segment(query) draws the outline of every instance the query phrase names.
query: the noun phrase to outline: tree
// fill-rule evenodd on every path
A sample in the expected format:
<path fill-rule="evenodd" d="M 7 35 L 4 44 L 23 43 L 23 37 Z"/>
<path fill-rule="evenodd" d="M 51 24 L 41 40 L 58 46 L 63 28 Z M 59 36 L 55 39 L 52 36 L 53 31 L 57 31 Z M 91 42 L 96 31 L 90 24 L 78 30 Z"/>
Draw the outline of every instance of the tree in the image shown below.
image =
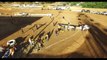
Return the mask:
<path fill-rule="evenodd" d="M 107 3 L 105 2 L 86 2 L 80 5 L 84 8 L 107 8 Z"/>

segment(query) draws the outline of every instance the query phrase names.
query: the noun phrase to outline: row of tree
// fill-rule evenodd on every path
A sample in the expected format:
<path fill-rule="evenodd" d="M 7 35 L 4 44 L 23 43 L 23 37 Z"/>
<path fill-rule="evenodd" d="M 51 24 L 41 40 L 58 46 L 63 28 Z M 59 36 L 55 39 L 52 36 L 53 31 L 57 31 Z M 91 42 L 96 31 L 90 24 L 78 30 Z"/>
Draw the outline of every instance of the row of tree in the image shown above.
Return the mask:
<path fill-rule="evenodd" d="M 82 7 L 85 8 L 107 8 L 107 2 L 88 2 L 81 4 Z"/>
<path fill-rule="evenodd" d="M 80 6 L 82 6 L 84 8 L 107 8 L 107 2 L 83 2 L 85 3 L 81 3 Z M 76 5 L 77 4 L 81 2 L 66 2 L 68 3 L 72 6 Z"/>

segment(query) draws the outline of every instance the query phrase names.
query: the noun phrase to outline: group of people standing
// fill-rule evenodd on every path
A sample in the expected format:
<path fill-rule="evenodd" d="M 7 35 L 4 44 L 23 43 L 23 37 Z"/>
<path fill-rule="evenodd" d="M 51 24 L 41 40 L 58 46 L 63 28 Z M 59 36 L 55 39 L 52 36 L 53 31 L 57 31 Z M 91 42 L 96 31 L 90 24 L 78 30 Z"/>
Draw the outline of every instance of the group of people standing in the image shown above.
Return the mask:
<path fill-rule="evenodd" d="M 16 42 L 13 38 L 13 40 L 9 40 L 7 43 L 7 45 L 4 51 L 4 55 L 3 53 L 2 58 L 13 58 L 16 50 L 17 50 L 16 46 Z"/>
<path fill-rule="evenodd" d="M 58 31 L 56 31 L 56 33 L 61 30 L 66 30 L 71 31 L 69 30 L 74 30 L 78 29 L 82 31 L 88 30 L 90 27 L 90 26 L 86 24 L 82 24 L 80 23 L 77 25 L 72 25 L 69 23 L 67 24 L 59 24 Z"/>
<path fill-rule="evenodd" d="M 0 55 L 1 56 L 1 58 L 14 58 L 15 55 L 15 53 L 17 51 L 16 45 L 17 46 L 17 43 L 15 39 L 9 40 L 9 41 L 7 41 L 6 47 L 0 47 L 0 52 L 1 52 L 0 54 L 2 55 Z M 49 35 L 48 34 L 45 35 L 37 38 L 37 39 L 34 39 L 33 36 L 29 37 L 28 41 L 30 46 L 30 50 L 34 45 L 37 51 L 40 50 L 40 48 L 44 47 L 43 43 L 46 41 L 48 41 L 49 40 Z M 1 53 L 2 53 L 2 54 Z"/>
<path fill-rule="evenodd" d="M 35 39 L 31 36 L 29 39 L 30 48 L 32 48 L 32 46 L 36 46 L 35 47 L 38 52 L 40 49 L 41 48 L 45 46 L 43 44 L 44 42 L 49 40 L 49 35 L 47 34 L 45 35 L 40 37 L 40 36 L 36 39 Z"/>

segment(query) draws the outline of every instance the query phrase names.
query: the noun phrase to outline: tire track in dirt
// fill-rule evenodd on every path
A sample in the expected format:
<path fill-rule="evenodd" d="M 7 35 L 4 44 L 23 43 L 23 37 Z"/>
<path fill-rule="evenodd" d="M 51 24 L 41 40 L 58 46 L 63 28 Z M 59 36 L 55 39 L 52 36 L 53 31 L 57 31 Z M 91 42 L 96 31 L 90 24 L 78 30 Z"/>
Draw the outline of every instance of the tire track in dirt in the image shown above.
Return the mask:
<path fill-rule="evenodd" d="M 93 36 L 93 34 L 92 34 L 92 37 L 89 38 L 97 38 L 97 39 L 91 39 L 91 40 L 87 40 L 87 43 L 89 43 L 88 45 L 92 48 L 93 51 L 94 51 L 94 54 L 93 55 L 96 54 L 96 57 L 106 57 L 107 55 L 106 55 L 106 50 L 104 49 L 103 44 L 101 41 L 98 41 L 99 37 L 101 37 L 101 36 L 98 36 L 96 35 L 96 37 L 95 36 Z M 84 19 L 81 19 L 85 23 L 89 25 L 91 29 L 88 31 L 91 32 L 91 33 L 88 34 L 91 35 L 91 33 L 94 33 L 95 34 L 94 32 L 96 32 L 97 30 L 95 29 L 95 24 L 93 24 L 92 22 L 90 22 L 90 18 L 87 15 L 84 14 L 81 14 L 79 15 L 80 18 L 84 18 Z M 93 31 L 93 32 L 92 32 Z M 99 33 L 98 33 L 99 34 Z"/>

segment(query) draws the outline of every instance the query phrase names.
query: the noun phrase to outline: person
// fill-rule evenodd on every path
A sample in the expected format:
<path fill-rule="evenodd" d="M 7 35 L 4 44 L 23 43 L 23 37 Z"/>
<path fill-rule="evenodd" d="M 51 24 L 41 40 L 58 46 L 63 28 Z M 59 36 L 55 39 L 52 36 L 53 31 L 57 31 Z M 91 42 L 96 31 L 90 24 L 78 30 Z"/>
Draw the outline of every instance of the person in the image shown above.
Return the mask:
<path fill-rule="evenodd" d="M 59 33 L 61 31 L 61 27 L 59 27 L 58 30 Z"/>
<path fill-rule="evenodd" d="M 36 29 L 39 29 L 39 26 L 41 25 L 35 24 Z"/>
<path fill-rule="evenodd" d="M 78 22 L 78 26 L 81 26 L 82 24 L 82 22 Z"/>
<path fill-rule="evenodd" d="M 3 58 L 13 58 L 14 56 L 15 50 L 16 52 L 16 47 L 14 45 L 13 47 L 9 45 L 8 45 L 4 54 L 2 57 Z"/>
<path fill-rule="evenodd" d="M 16 42 L 13 38 L 11 41 L 10 39 L 7 43 L 7 47 L 8 46 L 12 47 L 16 45 Z"/>
<path fill-rule="evenodd" d="M 48 42 L 49 38 L 48 33 L 47 35 L 46 33 L 45 38 Z"/>
<path fill-rule="evenodd" d="M 10 54 L 10 49 L 8 48 L 2 57 L 3 58 L 9 58 Z"/>
<path fill-rule="evenodd" d="M 30 37 L 29 40 L 29 44 L 32 45 L 32 42 Z"/>
<path fill-rule="evenodd" d="M 38 41 L 36 44 L 36 51 L 39 51 L 40 49 L 40 43 Z"/>
<path fill-rule="evenodd" d="M 88 30 L 90 27 L 89 26 L 85 24 L 83 30 L 84 31 Z"/>
<path fill-rule="evenodd" d="M 64 31 L 66 28 L 64 24 L 63 29 Z"/>
<path fill-rule="evenodd" d="M 64 26 L 61 26 L 60 31 L 60 32 L 64 32 Z"/>
<path fill-rule="evenodd" d="M 55 26 L 57 23 L 58 22 L 53 22 L 53 26 Z"/>
<path fill-rule="evenodd" d="M 29 42 L 31 48 L 34 44 L 34 43 L 32 35 L 29 39 Z"/>
<path fill-rule="evenodd" d="M 57 37 L 58 35 L 58 30 L 55 30 L 55 33 Z"/>
<path fill-rule="evenodd" d="M 64 19 L 65 19 L 64 15 L 63 18 Z"/>
<path fill-rule="evenodd" d="M 43 36 L 41 38 L 43 44 L 45 41 L 45 36 Z"/>
<path fill-rule="evenodd" d="M 76 30 L 76 26 L 74 24 L 74 30 Z"/>
<path fill-rule="evenodd" d="M 68 26 L 66 24 L 65 26 L 65 30 L 68 30 Z"/>
<path fill-rule="evenodd" d="M 55 25 L 57 25 L 58 21 L 56 21 Z"/>
<path fill-rule="evenodd" d="M 67 29 L 69 32 L 70 28 L 70 23 L 68 21 Z"/>
<path fill-rule="evenodd" d="M 42 47 L 44 46 L 42 41 L 40 37 L 38 40 L 39 40 L 38 43 L 39 41 L 39 46 Z"/>
<path fill-rule="evenodd" d="M 22 27 L 21 30 L 23 34 L 24 32 L 23 28 Z"/>
<path fill-rule="evenodd" d="M 15 45 L 14 47 L 11 47 L 10 50 L 10 54 L 11 58 L 13 58 L 16 50 L 16 49 Z"/>
<path fill-rule="evenodd" d="M 44 46 L 42 42 L 40 36 L 36 41 L 36 47 L 37 51 L 41 49 L 40 48 Z"/>
<path fill-rule="evenodd" d="M 82 29 L 81 30 L 83 31 L 85 24 L 82 24 Z"/>
<path fill-rule="evenodd" d="M 2 46 L 0 46 L 0 57 L 2 57 L 5 52 L 6 48 Z"/>

